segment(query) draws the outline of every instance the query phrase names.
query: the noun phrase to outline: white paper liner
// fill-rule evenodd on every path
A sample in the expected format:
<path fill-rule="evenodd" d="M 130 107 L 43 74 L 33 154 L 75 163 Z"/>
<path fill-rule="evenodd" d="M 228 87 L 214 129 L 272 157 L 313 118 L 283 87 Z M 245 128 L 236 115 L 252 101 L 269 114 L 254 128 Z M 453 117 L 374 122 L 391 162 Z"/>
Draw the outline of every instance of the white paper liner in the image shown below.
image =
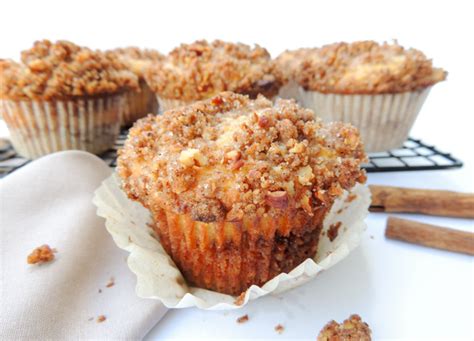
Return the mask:
<path fill-rule="evenodd" d="M 142 80 L 140 83 L 140 91 L 130 91 L 125 94 L 125 107 L 121 114 L 123 114 L 121 120 L 123 127 L 128 127 L 132 125 L 137 120 L 150 114 L 158 114 L 158 102 L 154 93 L 149 87 L 146 82 Z"/>
<path fill-rule="evenodd" d="M 370 201 L 370 193 L 368 187 L 363 185 L 357 185 L 349 192 L 345 192 L 334 204 L 324 221 L 323 230 L 319 243 L 317 255 L 314 259 L 308 259 L 287 274 L 283 273 L 269 281 L 261 287 L 254 285 L 247 290 L 243 300 L 237 304 L 235 297 L 199 288 L 187 286 L 180 272 L 154 235 L 153 230 L 147 225 L 152 221 L 149 212 L 142 205 L 127 198 L 126 194 L 121 190 L 119 177 L 114 174 L 103 182 L 101 186 L 96 190 L 93 201 L 98 208 L 97 214 L 106 219 L 106 228 L 112 236 L 117 246 L 130 252 L 128 259 L 128 267 L 137 275 L 137 284 L 136 291 L 138 296 L 144 298 L 158 299 L 169 308 L 182 308 L 195 306 L 202 309 L 217 310 L 238 308 L 244 305 L 249 301 L 268 294 L 276 294 L 301 285 L 313 278 L 320 272 L 329 268 L 347 256 L 360 243 L 360 238 L 366 227 L 364 220 L 367 214 Z M 330 242 L 326 232 L 330 226 L 341 221 L 337 238 Z M 352 200 L 347 199 L 350 194 Z"/>
<path fill-rule="evenodd" d="M 401 147 L 406 140 L 412 127 L 431 88 L 430 87 L 417 91 L 394 94 L 366 95 L 355 95 L 325 94 L 314 91 L 306 91 L 300 87 L 299 89 L 301 102 L 304 107 L 311 109 L 326 122 L 341 121 L 351 123 L 359 129 L 367 152 L 379 152 Z"/>
<path fill-rule="evenodd" d="M 279 90 L 278 97 L 285 99 L 294 99 L 299 103 L 301 103 L 300 92 L 300 87 L 297 82 L 293 80 L 289 80 L 287 83 L 282 86 Z"/>
<path fill-rule="evenodd" d="M 96 154 L 106 151 L 113 146 L 119 133 L 121 111 L 123 107 L 124 95 L 112 95 L 95 98 L 82 98 L 67 100 L 40 101 L 32 100 L 28 101 L 0 100 L 0 109 L 3 113 L 3 117 L 9 129 L 11 141 L 17 153 L 26 158 L 33 159 L 54 152 L 74 149 L 87 151 Z"/>

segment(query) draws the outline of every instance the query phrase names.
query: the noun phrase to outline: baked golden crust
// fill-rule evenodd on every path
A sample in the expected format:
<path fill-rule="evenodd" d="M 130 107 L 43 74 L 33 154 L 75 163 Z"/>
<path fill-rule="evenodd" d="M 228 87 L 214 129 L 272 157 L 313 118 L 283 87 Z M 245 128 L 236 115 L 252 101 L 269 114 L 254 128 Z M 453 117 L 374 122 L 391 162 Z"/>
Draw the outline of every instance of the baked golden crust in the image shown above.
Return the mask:
<path fill-rule="evenodd" d="M 319 341 L 371 341 L 371 331 L 367 323 L 363 322 L 359 315 L 352 315 L 341 324 L 334 321 L 329 322 L 321 331 L 317 339 Z"/>
<path fill-rule="evenodd" d="M 296 73 L 296 80 L 305 90 L 316 91 L 324 93 L 353 94 L 372 94 L 397 93 L 418 90 L 432 85 L 445 79 L 447 74 L 443 69 L 433 67 L 432 62 L 421 51 L 414 49 L 406 49 L 396 43 L 386 43 L 380 44 L 373 41 L 359 41 L 352 43 L 338 43 L 324 46 L 314 51 L 304 59 Z"/>
<path fill-rule="evenodd" d="M 152 49 L 141 49 L 137 47 L 127 47 L 125 48 L 119 48 L 107 51 L 107 53 L 110 53 L 118 57 L 122 62 L 126 64 L 128 68 L 132 71 L 139 77 L 144 80 L 145 71 L 151 66 L 153 62 L 161 61 L 165 56 L 156 50 Z"/>
<path fill-rule="evenodd" d="M 170 52 L 163 61 L 156 63 L 148 72 L 146 76 L 147 81 L 151 88 L 160 96 L 167 99 L 177 99 L 185 101 L 194 101 L 208 98 L 222 91 L 231 91 L 256 97 L 260 93 L 270 98 L 277 94 L 280 85 L 273 73 L 273 64 L 267 50 L 257 45 L 253 48 L 240 43 L 229 43 L 218 40 L 209 43 L 203 40 L 188 44 L 183 44 Z"/>
<path fill-rule="evenodd" d="M 17 100 L 24 99 L 36 99 L 40 100 L 63 99 L 80 96 L 93 96 L 118 93 L 138 89 L 138 77 L 126 68 L 124 63 L 112 55 L 82 47 L 66 41 L 58 41 L 54 43 L 47 40 L 36 41 L 31 49 L 23 51 L 21 55 L 21 64 L 7 59 L 0 62 L 0 81 L 3 85 L 0 89 L 0 97 Z"/>
<path fill-rule="evenodd" d="M 357 129 L 348 124 L 339 123 L 323 124 L 321 120 L 315 118 L 312 111 L 300 107 L 292 100 L 277 100 L 274 105 L 262 96 L 253 101 L 244 96 L 231 93 L 223 93 L 208 100 L 168 111 L 160 116 L 149 116 L 138 121 L 131 130 L 123 149 L 119 151 L 118 171 L 123 181 L 123 188 L 130 198 L 140 201 L 144 206 L 156 212 L 162 209 L 180 214 L 188 214 L 197 222 L 239 221 L 245 216 L 276 216 L 291 209 L 313 215 L 321 210 L 331 206 L 334 199 L 357 182 L 365 182 L 365 174 L 359 165 L 366 159 Z"/>

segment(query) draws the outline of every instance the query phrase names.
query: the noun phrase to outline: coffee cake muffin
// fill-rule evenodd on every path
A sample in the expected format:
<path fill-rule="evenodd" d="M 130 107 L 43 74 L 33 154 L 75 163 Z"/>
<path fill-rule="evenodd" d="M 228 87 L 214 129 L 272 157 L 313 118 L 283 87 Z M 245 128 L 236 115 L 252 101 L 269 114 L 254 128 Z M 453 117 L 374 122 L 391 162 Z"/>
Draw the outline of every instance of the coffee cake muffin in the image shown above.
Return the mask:
<path fill-rule="evenodd" d="M 341 323 L 338 323 L 334 320 L 329 322 L 320 332 L 317 338 L 317 341 L 371 341 L 371 330 L 368 324 L 363 321 L 359 315 L 352 315 Z"/>
<path fill-rule="evenodd" d="M 149 71 L 146 78 L 148 83 L 157 96 L 161 111 L 163 111 L 200 100 L 206 99 L 223 91 L 231 91 L 242 94 L 248 94 L 252 99 L 261 93 L 269 99 L 277 95 L 280 84 L 274 74 L 273 62 L 267 50 L 259 46 L 252 47 L 239 43 L 229 43 L 218 40 L 211 43 L 204 41 L 197 41 L 191 44 L 183 44 L 170 52 L 161 62 L 157 62 Z"/>
<path fill-rule="evenodd" d="M 71 149 L 79 149 L 98 154 L 112 147 L 119 132 L 120 117 L 124 99 L 124 92 L 138 90 L 138 79 L 120 60 L 104 53 L 79 46 L 67 41 L 60 41 L 53 43 L 47 40 L 36 42 L 32 48 L 21 53 L 21 64 L 10 60 L 0 61 L 0 109 L 9 129 L 13 146 L 19 154 L 27 158 L 34 158 L 57 151 Z"/>
<path fill-rule="evenodd" d="M 300 98 L 304 106 L 312 109 L 325 121 L 347 121 L 358 127 L 367 150 L 371 152 L 384 151 L 402 146 L 432 86 L 446 78 L 446 71 L 433 67 L 432 62 L 421 52 L 415 49 L 406 49 L 396 43 L 379 43 L 372 41 L 361 41 L 352 43 L 340 43 L 324 46 L 311 54 L 311 58 L 305 58 L 296 72 L 296 79 L 300 87 Z"/>
<path fill-rule="evenodd" d="M 157 114 L 158 110 L 158 103 L 154 93 L 147 84 L 144 77 L 146 71 L 152 63 L 162 60 L 164 56 L 156 50 L 148 49 L 140 49 L 136 47 L 128 47 L 126 48 L 118 48 L 107 52 L 109 53 L 116 54 L 119 59 L 128 67 L 128 69 L 136 74 L 139 80 L 139 87 L 138 91 L 130 91 L 125 93 L 125 107 L 123 111 L 122 122 L 122 126 L 127 127 L 131 126 L 136 120 L 145 116 L 150 113 Z"/>
<path fill-rule="evenodd" d="M 161 243 L 183 274 L 189 284 L 228 294 L 238 295 L 253 284 L 262 285 L 280 273 L 290 271 L 306 259 L 315 256 L 323 220 L 336 198 L 356 184 L 365 182 L 365 173 L 359 166 L 366 158 L 357 130 L 350 125 L 341 123 L 323 124 L 311 111 L 300 107 L 292 100 L 278 99 L 275 104 L 262 96 L 253 101 L 246 96 L 226 92 L 206 100 L 167 111 L 162 115 L 140 119 L 133 127 L 118 158 L 118 173 L 122 180 L 122 188 L 130 198 L 139 202 L 152 213 L 153 227 Z"/>

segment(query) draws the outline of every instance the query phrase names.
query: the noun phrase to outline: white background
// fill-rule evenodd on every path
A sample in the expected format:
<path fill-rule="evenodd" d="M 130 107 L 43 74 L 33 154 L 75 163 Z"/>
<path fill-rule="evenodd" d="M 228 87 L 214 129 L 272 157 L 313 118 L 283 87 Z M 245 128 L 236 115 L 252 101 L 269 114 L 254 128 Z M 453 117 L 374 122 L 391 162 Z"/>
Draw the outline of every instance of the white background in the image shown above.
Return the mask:
<path fill-rule="evenodd" d="M 18 58 L 21 50 L 30 47 L 34 39 L 67 39 L 82 45 L 104 49 L 130 45 L 155 48 L 165 53 L 180 43 L 203 38 L 256 43 L 265 47 L 275 56 L 283 50 L 306 46 L 318 46 L 326 43 L 367 39 L 382 41 L 396 38 L 403 45 L 418 48 L 434 59 L 434 64 L 449 70 L 448 81 L 434 86 L 411 134 L 454 154 L 466 163 L 461 170 L 402 173 L 371 174 L 368 182 L 474 192 L 473 83 L 473 11 L 468 1 L 389 1 L 246 1 L 177 1 L 169 2 L 147 1 L 13 1 L 3 2 L 0 11 L 0 58 Z M 273 338 L 277 339 L 296 338 L 314 339 L 323 325 L 331 319 L 342 320 L 352 313 L 358 313 L 371 325 L 376 339 L 474 339 L 474 258 L 385 240 L 383 236 L 386 215 L 373 213 L 368 220 L 369 228 L 362 244 L 349 258 L 305 286 L 280 296 L 261 299 L 238 311 L 228 312 L 207 312 L 194 309 L 170 311 L 150 333 L 148 338 Z M 404 215 L 413 219 L 473 231 L 473 222 L 466 220 Z M 234 320 L 244 314 L 249 314 L 250 321 L 239 326 Z M 285 332 L 279 336 L 272 328 L 279 323 L 285 325 Z"/>

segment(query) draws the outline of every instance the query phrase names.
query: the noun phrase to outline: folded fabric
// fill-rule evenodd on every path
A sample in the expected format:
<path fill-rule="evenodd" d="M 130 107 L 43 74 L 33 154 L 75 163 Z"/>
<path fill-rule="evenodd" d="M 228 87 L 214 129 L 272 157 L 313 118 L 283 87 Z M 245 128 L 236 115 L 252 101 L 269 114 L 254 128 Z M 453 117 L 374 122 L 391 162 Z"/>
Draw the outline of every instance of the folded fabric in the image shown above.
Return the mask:
<path fill-rule="evenodd" d="M 103 219 L 96 215 L 96 208 L 91 202 L 94 191 L 112 171 L 104 162 L 92 154 L 76 151 L 69 151 L 49 155 L 33 162 L 0 180 L 1 292 L 0 315 L 0 339 L 138 339 L 144 337 L 166 312 L 166 308 L 158 301 L 142 299 L 135 295 L 136 278 L 129 270 L 126 263 L 127 253 L 117 248 L 105 228 Z M 27 265 L 27 257 L 34 248 L 46 244 L 57 250 L 53 261 L 39 265 Z"/>

